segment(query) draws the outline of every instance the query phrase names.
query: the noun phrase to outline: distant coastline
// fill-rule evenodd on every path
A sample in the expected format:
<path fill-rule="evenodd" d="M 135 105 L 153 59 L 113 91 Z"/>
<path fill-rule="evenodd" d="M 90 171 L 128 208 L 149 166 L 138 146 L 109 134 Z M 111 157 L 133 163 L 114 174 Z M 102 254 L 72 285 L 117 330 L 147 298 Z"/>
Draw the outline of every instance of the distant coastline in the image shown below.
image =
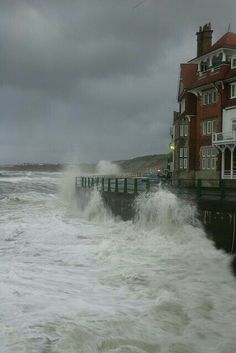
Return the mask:
<path fill-rule="evenodd" d="M 116 164 L 125 172 L 144 172 L 155 171 L 158 169 L 164 169 L 167 167 L 168 155 L 166 154 L 156 154 L 154 155 L 149 155 L 137 157 L 131 159 L 115 161 L 111 162 Z M 24 164 L 4 165 L 0 165 L 0 170 L 17 171 L 28 171 L 51 172 L 61 172 L 69 168 L 78 168 L 82 170 L 86 173 L 95 173 L 96 168 L 96 164 L 85 164 L 87 163 L 77 165 L 69 164 L 65 164 L 55 163 L 57 164 L 49 163 L 22 163 Z"/>

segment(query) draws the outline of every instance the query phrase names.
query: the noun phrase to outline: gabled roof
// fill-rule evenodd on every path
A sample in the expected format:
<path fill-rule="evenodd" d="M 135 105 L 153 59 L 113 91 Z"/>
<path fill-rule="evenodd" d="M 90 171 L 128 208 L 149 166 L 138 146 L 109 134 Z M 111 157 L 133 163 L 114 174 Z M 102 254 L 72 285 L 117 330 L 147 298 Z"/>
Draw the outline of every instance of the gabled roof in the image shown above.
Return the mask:
<path fill-rule="evenodd" d="M 232 32 L 228 32 L 222 36 L 214 45 L 212 45 L 209 51 L 215 50 L 221 48 L 236 48 L 236 34 Z"/>
<path fill-rule="evenodd" d="M 196 73 L 197 75 L 197 64 L 192 64 L 186 63 L 188 64 L 182 63 L 184 64 L 180 64 L 180 74 L 178 92 L 178 99 L 186 89 L 190 89 L 197 78 Z"/>
<path fill-rule="evenodd" d="M 197 72 L 197 64 L 190 64 L 186 63 L 188 64 L 181 64 L 180 67 L 180 80 L 182 81 L 184 90 L 185 89 L 190 88 L 197 78 L 196 74 Z"/>

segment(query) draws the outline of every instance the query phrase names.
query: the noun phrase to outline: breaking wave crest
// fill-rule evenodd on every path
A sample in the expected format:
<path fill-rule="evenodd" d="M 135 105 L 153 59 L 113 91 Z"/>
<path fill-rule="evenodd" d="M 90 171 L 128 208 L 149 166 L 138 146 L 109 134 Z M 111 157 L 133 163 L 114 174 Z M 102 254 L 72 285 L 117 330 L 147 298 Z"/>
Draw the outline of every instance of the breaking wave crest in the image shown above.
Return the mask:
<path fill-rule="evenodd" d="M 156 227 L 167 227 L 174 224 L 178 227 L 184 224 L 190 224 L 196 226 L 196 225 L 201 226 L 197 218 L 197 211 L 194 205 L 180 199 L 174 194 L 166 190 L 161 189 L 156 192 L 151 193 L 147 194 L 142 194 L 136 198 L 135 202 L 136 218 L 137 223 L 141 226 L 148 229 L 152 229 Z"/>

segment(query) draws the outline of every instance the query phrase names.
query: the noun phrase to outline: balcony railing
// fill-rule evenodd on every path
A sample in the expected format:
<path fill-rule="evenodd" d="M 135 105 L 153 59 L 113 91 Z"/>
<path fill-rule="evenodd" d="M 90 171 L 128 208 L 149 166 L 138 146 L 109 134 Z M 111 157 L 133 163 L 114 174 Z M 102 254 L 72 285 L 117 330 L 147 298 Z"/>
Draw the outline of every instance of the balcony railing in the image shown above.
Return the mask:
<path fill-rule="evenodd" d="M 227 132 L 213 133 L 212 136 L 212 144 L 215 145 L 225 144 L 232 143 L 236 143 L 236 131 L 229 131 Z"/>
<path fill-rule="evenodd" d="M 232 172 L 232 176 L 231 174 L 231 170 L 224 170 L 223 175 L 223 177 L 222 175 L 223 179 L 236 179 L 236 172 L 235 168 Z"/>

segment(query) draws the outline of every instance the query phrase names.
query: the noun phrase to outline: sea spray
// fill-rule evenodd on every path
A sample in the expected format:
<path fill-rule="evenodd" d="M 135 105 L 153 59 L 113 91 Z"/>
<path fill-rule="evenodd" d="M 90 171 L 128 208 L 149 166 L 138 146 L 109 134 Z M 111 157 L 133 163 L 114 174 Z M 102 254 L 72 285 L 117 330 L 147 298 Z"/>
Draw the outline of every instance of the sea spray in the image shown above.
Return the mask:
<path fill-rule="evenodd" d="M 196 225 L 200 226 L 200 222 L 198 222 L 197 217 L 197 213 L 196 208 L 194 205 L 180 199 L 174 194 L 164 189 L 159 188 L 159 190 L 155 192 L 149 193 L 145 193 L 141 194 L 136 198 L 134 207 L 136 211 L 136 222 L 143 228 L 152 229 L 158 226 L 166 227 L 172 224 L 176 224 L 176 227 L 186 224 Z"/>
<path fill-rule="evenodd" d="M 41 352 L 74 353 L 156 353 L 160 352 L 171 353 L 231 353 L 236 351 L 235 325 L 236 305 L 235 298 L 236 282 L 229 269 L 230 256 L 215 249 L 211 242 L 207 239 L 201 226 L 192 221 L 193 216 L 181 216 L 181 212 L 188 214 L 181 203 L 164 191 L 155 196 L 163 213 L 160 219 L 152 216 L 153 222 L 151 228 L 145 217 L 134 222 L 111 221 L 103 222 L 89 207 L 84 215 L 78 210 L 72 214 L 68 210 L 71 206 L 70 199 L 58 192 L 52 199 L 51 190 L 62 181 L 62 174 L 45 173 L 41 179 L 39 174 L 32 173 L 30 180 L 16 181 L 16 190 L 4 189 L 9 198 L 0 203 L 1 210 L 0 215 L 1 228 L 0 241 L 0 278 L 1 282 L 0 301 L 0 338 L 0 351 L 6 353 Z M 100 195 L 92 192 L 92 205 L 97 205 L 96 209 L 101 208 Z M 10 202 L 12 196 L 21 198 L 22 192 L 25 198 L 25 203 Z M 149 207 L 148 195 L 139 208 L 144 210 Z M 175 214 L 175 208 L 180 208 L 179 213 Z M 157 208 L 153 200 L 151 208 Z M 165 215 L 164 208 L 169 216 Z"/>
<path fill-rule="evenodd" d="M 96 174 L 101 175 L 117 175 L 121 174 L 121 169 L 118 165 L 114 163 L 109 161 L 102 160 L 100 161 L 99 161 L 96 167 Z"/>

